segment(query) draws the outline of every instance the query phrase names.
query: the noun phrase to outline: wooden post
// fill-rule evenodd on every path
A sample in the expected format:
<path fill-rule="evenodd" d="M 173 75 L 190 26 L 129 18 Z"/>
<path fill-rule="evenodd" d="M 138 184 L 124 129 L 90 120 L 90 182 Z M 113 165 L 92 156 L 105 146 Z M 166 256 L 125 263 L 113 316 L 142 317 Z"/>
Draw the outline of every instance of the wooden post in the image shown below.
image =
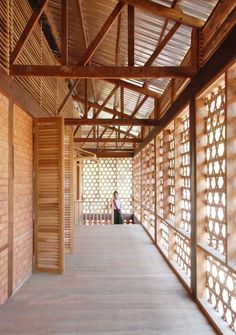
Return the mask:
<path fill-rule="evenodd" d="M 191 212 L 191 289 L 193 297 L 196 298 L 197 296 L 197 255 L 196 257 L 197 251 L 196 247 L 197 245 L 197 233 L 196 210 L 197 199 L 196 184 L 196 160 L 197 156 L 196 151 L 196 139 L 197 141 L 196 134 L 196 106 L 195 97 L 193 97 L 190 103 L 189 109 L 190 121 L 190 190 Z"/>
<path fill-rule="evenodd" d="M 195 211 L 191 215 L 191 219 L 196 221 L 195 225 L 192 220 L 192 225 L 196 228 L 195 235 L 196 243 L 207 242 L 206 229 L 206 183 L 205 176 L 206 172 L 205 157 L 205 151 L 207 140 L 205 129 L 206 115 L 206 110 L 203 98 L 199 98 L 196 102 L 196 114 L 195 118 L 196 122 L 196 150 L 195 159 L 197 159 L 196 163 L 196 181 L 195 190 L 193 189 L 194 183 L 191 189 L 192 191 L 191 197 L 195 196 L 196 201 L 195 205 L 196 207 Z M 196 263 L 196 279 L 192 278 L 193 283 L 191 283 L 196 291 L 194 294 L 196 294 L 197 298 L 201 298 L 204 296 L 205 288 L 206 274 L 206 270 L 205 253 L 197 246 Z M 194 182 L 192 179 L 190 183 Z M 191 162 L 192 169 L 193 166 Z M 194 165 L 194 159 L 193 162 Z"/>
<path fill-rule="evenodd" d="M 180 228 L 182 228 L 181 221 L 182 217 L 181 213 L 182 209 L 181 205 L 182 199 L 182 195 L 183 179 L 181 171 L 182 169 L 182 156 L 181 158 L 182 152 L 181 139 L 182 121 L 181 117 L 179 117 L 175 119 L 175 135 L 174 133 L 175 139 L 175 190 L 175 225 Z"/>
<path fill-rule="evenodd" d="M 156 149 L 157 143 L 156 145 L 156 140 L 158 139 L 154 138 L 154 204 L 155 222 L 155 232 L 154 234 L 155 244 L 157 244 L 157 214 L 156 216 L 157 210 L 157 173 L 156 175 L 157 167 L 157 159 L 156 155 L 157 155 Z"/>
<path fill-rule="evenodd" d="M 165 129 L 163 132 L 163 178 L 163 216 L 165 220 L 168 219 L 169 215 L 169 182 L 168 178 L 169 160 L 169 156 L 168 158 L 169 150 L 169 139 L 170 131 L 169 129 Z"/>

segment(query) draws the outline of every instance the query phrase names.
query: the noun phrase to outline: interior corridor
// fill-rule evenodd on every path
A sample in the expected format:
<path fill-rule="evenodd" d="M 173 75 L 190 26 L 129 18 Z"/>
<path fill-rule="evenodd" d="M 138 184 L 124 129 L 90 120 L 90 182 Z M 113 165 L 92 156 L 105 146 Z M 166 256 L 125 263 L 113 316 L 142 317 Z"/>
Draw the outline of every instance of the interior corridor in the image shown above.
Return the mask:
<path fill-rule="evenodd" d="M 27 334 L 61 334 L 65 335 L 80 334 L 123 334 L 147 335 L 156 334 L 180 334 L 203 335 L 214 334 L 213 330 L 183 287 L 162 258 L 149 238 L 140 225 L 124 225 L 120 226 L 110 225 L 76 226 L 75 236 L 76 240 L 74 253 L 66 256 L 66 267 L 64 276 L 39 273 L 33 275 L 13 298 L 1 308 L 0 319 L 0 335 Z"/>

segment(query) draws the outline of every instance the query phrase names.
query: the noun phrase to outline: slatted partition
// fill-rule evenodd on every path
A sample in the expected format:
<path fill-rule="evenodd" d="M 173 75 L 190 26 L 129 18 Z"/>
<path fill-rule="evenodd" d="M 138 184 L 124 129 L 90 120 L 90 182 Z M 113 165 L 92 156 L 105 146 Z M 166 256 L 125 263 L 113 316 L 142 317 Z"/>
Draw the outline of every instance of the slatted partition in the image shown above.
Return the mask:
<path fill-rule="evenodd" d="M 198 285 L 198 296 L 207 308 L 211 307 L 213 316 L 213 309 L 222 317 L 233 331 L 236 332 L 236 256 L 235 252 L 236 248 L 235 239 L 236 239 L 235 218 L 235 182 L 236 178 L 235 159 L 235 148 L 236 144 L 235 127 L 236 110 L 235 107 L 235 67 L 232 67 L 210 87 L 205 91 L 197 101 L 197 125 L 198 137 L 202 140 L 197 142 L 197 148 L 200 164 L 198 170 L 198 182 L 203 186 L 198 188 L 198 209 L 201 205 L 201 211 L 197 221 L 198 233 L 197 256 L 201 278 Z"/>
<path fill-rule="evenodd" d="M 155 141 L 148 144 L 133 159 L 134 220 L 141 223 L 170 265 L 186 287 L 191 292 L 203 309 L 214 322 L 221 334 L 234 334 L 236 330 L 236 193 L 236 95 L 235 91 L 236 77 L 236 65 L 231 65 L 228 69 L 197 97 L 182 111 L 156 136 Z M 149 213 L 153 214 L 155 218 L 151 222 Z M 155 184 L 154 193 L 154 203 L 152 193 Z"/>
<path fill-rule="evenodd" d="M 65 230 L 65 253 L 71 253 L 73 250 L 73 242 L 74 220 L 74 203 L 73 196 L 74 198 L 73 181 L 73 172 L 74 174 L 73 165 L 73 132 L 71 128 L 66 128 L 64 134 L 64 174 L 65 172 L 64 179 L 64 198 L 65 216 L 64 220 Z"/>
<path fill-rule="evenodd" d="M 35 141 L 34 145 L 35 161 L 35 227 L 34 241 L 35 267 L 35 271 L 62 273 L 64 270 L 64 163 L 63 159 L 64 145 L 64 123 L 62 118 L 55 118 L 51 119 L 35 119 Z"/>
<path fill-rule="evenodd" d="M 111 199 L 114 191 L 117 190 L 119 194 L 122 204 L 122 211 L 124 215 L 125 223 L 133 223 L 133 212 L 132 189 L 132 159 L 128 158 L 111 158 L 103 159 L 101 158 L 97 160 L 89 160 L 83 161 L 83 171 L 82 175 L 83 185 L 82 219 L 82 223 L 87 225 L 94 224 L 111 224 L 112 222 Z"/>
<path fill-rule="evenodd" d="M 142 176 L 141 175 L 141 152 L 133 158 L 133 191 L 134 207 L 135 219 L 137 222 L 141 222 L 141 198 L 142 200 L 141 191 L 142 193 L 141 180 Z"/>

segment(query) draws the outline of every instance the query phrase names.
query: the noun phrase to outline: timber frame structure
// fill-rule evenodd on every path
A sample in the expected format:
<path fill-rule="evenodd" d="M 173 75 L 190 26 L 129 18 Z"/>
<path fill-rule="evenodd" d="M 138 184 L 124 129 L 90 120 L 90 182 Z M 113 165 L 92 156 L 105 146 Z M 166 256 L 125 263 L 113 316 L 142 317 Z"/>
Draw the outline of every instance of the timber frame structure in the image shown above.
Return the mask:
<path fill-rule="evenodd" d="M 0 99 L 1 106 L 7 110 L 7 116 L 1 122 L 8 125 L 7 135 L 7 169 L 8 220 L 13 223 L 14 177 L 14 147 L 20 146 L 22 133 L 18 138 L 15 129 L 22 131 L 20 124 L 25 122 L 34 135 L 33 149 L 29 138 L 25 138 L 26 152 L 22 159 L 28 155 L 28 164 L 34 165 L 34 227 L 28 227 L 34 234 L 35 270 L 41 272 L 64 273 L 64 253 L 73 252 L 73 231 L 74 209 L 72 205 L 74 195 L 72 178 L 75 160 L 98 159 L 112 159 L 116 170 L 122 158 L 127 169 L 132 166 L 133 194 L 132 205 L 134 222 L 142 225 L 155 245 L 219 334 L 234 334 L 236 330 L 236 261 L 235 194 L 236 174 L 235 160 L 236 148 L 236 96 L 235 92 L 236 72 L 236 2 L 228 0 L 221 1 L 213 0 L 208 3 L 176 0 L 170 1 L 136 0 L 40 0 L 3 0 L 0 4 L 0 40 L 2 47 L 0 54 L 0 93 L 9 100 Z M 8 230 L 7 240 L 0 244 L 0 257 L 8 257 L 7 270 L 9 282 L 8 288 L 0 288 L 4 303 L 29 275 L 25 273 L 19 281 L 14 282 L 13 255 L 14 251 L 13 230 L 12 225 Z M 20 114 L 21 109 L 27 112 L 23 121 Z M 32 148 L 34 159 L 28 154 Z M 45 225 L 44 217 L 50 218 Z M 18 121 L 14 125 L 14 114 Z M 127 222 L 133 221 L 129 215 Z"/>

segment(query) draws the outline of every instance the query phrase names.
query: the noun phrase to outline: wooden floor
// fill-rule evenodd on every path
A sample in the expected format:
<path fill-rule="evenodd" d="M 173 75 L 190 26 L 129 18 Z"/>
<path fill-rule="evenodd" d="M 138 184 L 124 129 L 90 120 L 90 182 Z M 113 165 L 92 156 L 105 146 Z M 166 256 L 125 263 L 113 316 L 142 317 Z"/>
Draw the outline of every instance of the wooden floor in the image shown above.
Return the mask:
<path fill-rule="evenodd" d="M 67 335 L 78 334 L 141 335 L 161 334 L 200 335 L 215 334 L 197 307 L 191 300 L 185 290 L 160 256 L 141 226 L 137 225 L 125 226 L 81 226 L 76 228 L 76 244 L 74 254 L 66 257 L 66 271 L 64 275 L 34 274 L 14 297 L 0 309 L 0 334 L 45 335 L 60 334 Z"/>

